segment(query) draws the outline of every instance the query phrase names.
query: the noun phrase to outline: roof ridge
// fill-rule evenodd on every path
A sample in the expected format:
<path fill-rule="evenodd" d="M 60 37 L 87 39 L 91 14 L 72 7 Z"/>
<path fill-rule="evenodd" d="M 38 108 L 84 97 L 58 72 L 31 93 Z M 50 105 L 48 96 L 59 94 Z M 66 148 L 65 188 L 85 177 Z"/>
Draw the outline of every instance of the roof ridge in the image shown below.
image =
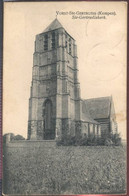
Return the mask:
<path fill-rule="evenodd" d="M 103 97 L 99 97 L 93 98 L 83 99 L 83 101 L 91 100 L 96 99 L 109 98 L 113 97 L 111 96 L 107 96 Z"/>

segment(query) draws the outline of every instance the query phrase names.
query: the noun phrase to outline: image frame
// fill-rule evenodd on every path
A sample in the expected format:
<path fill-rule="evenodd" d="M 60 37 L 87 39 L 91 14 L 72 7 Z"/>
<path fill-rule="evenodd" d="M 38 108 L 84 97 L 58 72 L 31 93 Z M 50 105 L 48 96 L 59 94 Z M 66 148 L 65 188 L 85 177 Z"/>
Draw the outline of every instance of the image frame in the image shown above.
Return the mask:
<path fill-rule="evenodd" d="M 2 98 L 3 90 L 3 76 L 4 78 L 3 71 L 3 20 L 4 22 L 3 12 L 4 2 L 46 2 L 46 1 L 41 0 L 39 1 L 25 1 L 21 0 L 21 1 L 10 0 L 6 1 L 7 0 L 0 2 L 0 141 L 1 145 L 0 156 L 0 192 L 2 196 L 2 165 L 3 159 L 2 152 L 3 154 L 2 148 L 3 144 L 2 143 L 2 123 L 4 119 L 2 119 L 2 113 L 3 109 L 2 106 L 3 96 Z M 129 62 L 129 29 L 129 25 L 127 22 L 127 194 L 124 196 L 128 196 L 129 194 L 129 103 L 128 105 L 129 97 Z M 94 196 L 99 194 L 93 194 L 95 195 L 89 194 L 83 196 Z M 127 21 L 129 22 L 129 10 L 127 13 L 128 17 Z M 127 2 L 128 2 L 128 11 L 129 9 L 129 1 L 124 1 Z M 102 194 L 98 196 L 107 196 L 104 194 Z M 108 194 L 108 196 L 114 196 L 114 193 L 113 195 Z M 106 0 L 102 0 L 99 2 L 103 2 Z M 69 2 L 69 0 L 66 0 L 66 2 Z M 52 1 L 47 1 L 47 2 L 51 2 Z M 121 195 L 117 195 L 115 196 L 119 196 Z M 59 0 L 58 0 L 56 1 L 61 1 Z M 76 0 L 75 0 L 76 2 L 78 1 Z M 95 1 L 94 1 L 92 2 L 97 2 Z"/>

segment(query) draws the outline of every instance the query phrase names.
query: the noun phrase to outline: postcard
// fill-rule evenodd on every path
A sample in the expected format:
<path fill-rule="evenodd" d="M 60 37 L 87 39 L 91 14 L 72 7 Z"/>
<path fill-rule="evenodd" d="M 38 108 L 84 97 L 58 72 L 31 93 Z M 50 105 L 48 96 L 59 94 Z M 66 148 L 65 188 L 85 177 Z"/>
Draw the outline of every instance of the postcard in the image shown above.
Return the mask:
<path fill-rule="evenodd" d="M 126 125 L 127 121 L 126 113 L 127 73 L 127 2 L 101 2 L 97 1 L 93 2 L 78 1 L 72 2 L 47 2 L 4 2 L 4 16 L 3 75 L 3 194 L 8 195 L 45 195 L 53 195 L 58 194 L 67 195 L 74 194 L 78 195 L 95 194 L 126 194 L 127 190 L 126 184 L 127 172 L 126 163 L 127 151 L 126 147 L 127 139 L 127 129 Z"/>

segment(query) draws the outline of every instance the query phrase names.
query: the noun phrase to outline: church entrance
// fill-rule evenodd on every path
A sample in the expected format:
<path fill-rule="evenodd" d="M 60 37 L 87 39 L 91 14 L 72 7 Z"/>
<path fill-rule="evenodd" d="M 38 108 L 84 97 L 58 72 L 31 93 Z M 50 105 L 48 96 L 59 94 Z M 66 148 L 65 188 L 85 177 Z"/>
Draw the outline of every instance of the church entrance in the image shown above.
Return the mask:
<path fill-rule="evenodd" d="M 52 126 L 52 103 L 49 99 L 45 101 L 44 106 L 44 112 L 43 110 L 44 116 L 44 139 L 47 140 L 51 140 L 55 139 L 55 133 L 54 126 Z"/>

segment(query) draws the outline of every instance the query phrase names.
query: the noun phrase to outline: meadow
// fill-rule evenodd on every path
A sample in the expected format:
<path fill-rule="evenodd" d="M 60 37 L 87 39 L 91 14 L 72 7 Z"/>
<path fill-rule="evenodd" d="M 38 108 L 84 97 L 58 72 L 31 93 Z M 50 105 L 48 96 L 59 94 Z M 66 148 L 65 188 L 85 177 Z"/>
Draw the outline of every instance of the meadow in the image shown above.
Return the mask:
<path fill-rule="evenodd" d="M 4 148 L 4 157 L 3 162 L 4 170 L 4 193 L 9 194 L 87 194 L 91 193 L 102 194 L 121 194 L 126 192 L 126 151 L 125 146 L 59 146 L 49 147 L 43 148 L 41 144 L 41 146 L 33 147 L 33 145 L 28 148 L 20 148 L 8 147 Z"/>

